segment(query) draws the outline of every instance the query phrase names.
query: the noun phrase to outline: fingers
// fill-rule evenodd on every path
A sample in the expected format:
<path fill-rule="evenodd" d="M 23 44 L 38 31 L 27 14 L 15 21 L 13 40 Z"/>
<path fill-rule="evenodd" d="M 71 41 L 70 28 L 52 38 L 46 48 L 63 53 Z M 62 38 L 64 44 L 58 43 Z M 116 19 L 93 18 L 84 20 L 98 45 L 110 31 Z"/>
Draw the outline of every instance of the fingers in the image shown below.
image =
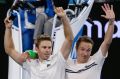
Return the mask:
<path fill-rule="evenodd" d="M 59 13 L 64 12 L 63 8 L 61 7 L 56 7 L 55 10 L 56 13 Z"/>
<path fill-rule="evenodd" d="M 105 18 L 105 15 L 101 15 L 101 17 Z"/>
<path fill-rule="evenodd" d="M 10 28 L 12 27 L 12 20 L 9 20 L 9 17 L 6 17 L 4 21 L 5 25 L 5 27 L 9 29 Z"/>
<path fill-rule="evenodd" d="M 104 9 L 107 10 L 107 4 L 104 4 Z"/>
<path fill-rule="evenodd" d="M 4 21 L 4 23 L 11 23 L 13 21 L 8 19 L 10 18 L 8 17 L 6 17 Z"/>
<path fill-rule="evenodd" d="M 106 12 L 106 8 L 105 10 L 104 6 L 101 6 L 103 11 Z"/>
<path fill-rule="evenodd" d="M 110 10 L 110 8 L 109 4 L 106 4 L 106 9 L 109 10 Z"/>
<path fill-rule="evenodd" d="M 105 5 L 101 6 L 104 12 L 106 12 L 108 10 L 113 10 L 113 5 L 109 6 L 109 4 L 103 4 Z"/>
<path fill-rule="evenodd" d="M 107 19 L 114 18 L 115 18 L 115 15 L 113 9 L 113 5 L 105 4 L 102 6 L 101 6 L 103 11 L 105 12 L 105 15 L 100 15 L 103 17 Z"/>
<path fill-rule="evenodd" d="M 113 10 L 113 5 L 111 5 L 111 10 Z"/>
<path fill-rule="evenodd" d="M 55 9 L 55 13 L 58 14 L 56 15 L 62 18 L 65 16 L 66 16 L 66 14 L 63 8 L 61 7 L 56 7 Z"/>

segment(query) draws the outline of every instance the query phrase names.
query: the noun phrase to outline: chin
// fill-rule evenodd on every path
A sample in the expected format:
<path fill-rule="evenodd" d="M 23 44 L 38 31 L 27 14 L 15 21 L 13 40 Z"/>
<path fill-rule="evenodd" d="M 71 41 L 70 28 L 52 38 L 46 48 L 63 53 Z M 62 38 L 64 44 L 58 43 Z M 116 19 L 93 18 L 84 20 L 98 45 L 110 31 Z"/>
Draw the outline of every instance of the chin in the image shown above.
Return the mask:
<path fill-rule="evenodd" d="M 87 63 L 87 61 L 89 60 L 85 59 L 81 62 L 83 63 Z"/>
<path fill-rule="evenodd" d="M 50 57 L 45 57 L 45 60 L 48 60 L 49 58 Z"/>

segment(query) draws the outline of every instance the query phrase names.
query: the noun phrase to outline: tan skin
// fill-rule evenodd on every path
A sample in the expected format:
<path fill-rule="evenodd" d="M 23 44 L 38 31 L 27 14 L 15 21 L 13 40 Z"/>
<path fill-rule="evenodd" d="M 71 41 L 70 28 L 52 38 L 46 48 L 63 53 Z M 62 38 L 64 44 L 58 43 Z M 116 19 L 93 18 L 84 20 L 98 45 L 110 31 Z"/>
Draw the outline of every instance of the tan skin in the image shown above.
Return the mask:
<path fill-rule="evenodd" d="M 105 5 L 101 6 L 103 11 L 104 11 L 105 15 L 101 15 L 102 17 L 110 21 L 109 22 L 109 23 L 107 31 L 105 35 L 104 40 L 101 45 L 100 48 L 102 52 L 102 55 L 105 56 L 106 56 L 107 52 L 112 41 L 112 37 L 114 32 L 114 25 L 115 15 L 113 10 L 113 6 L 111 5 L 110 7 L 109 4 L 103 4 Z M 81 42 L 77 50 L 77 63 L 86 63 L 88 60 L 91 54 L 92 48 L 93 47 L 91 43 L 83 42 Z"/>
<path fill-rule="evenodd" d="M 42 41 L 39 46 L 38 49 L 36 46 L 36 50 L 39 56 L 40 61 L 41 59 L 43 60 L 47 60 L 51 54 L 52 52 L 52 45 L 51 41 L 45 41 L 47 40 L 43 41 Z M 43 61 L 41 61 L 41 62 L 42 62 Z"/>
<path fill-rule="evenodd" d="M 92 48 L 93 47 L 91 43 L 83 42 L 81 42 L 78 48 L 77 52 L 80 52 L 78 53 L 77 54 L 77 58 L 78 56 L 77 60 L 78 64 L 79 62 L 83 63 L 87 62 L 91 54 Z"/>
<path fill-rule="evenodd" d="M 29 55 L 25 53 L 21 54 L 17 51 L 16 52 L 12 37 L 12 28 L 11 30 L 12 25 L 12 21 L 8 19 L 10 18 L 8 17 L 6 17 L 6 19 L 4 21 L 6 27 L 4 41 L 5 50 L 7 54 L 19 64 L 22 65 L 22 63 L 26 61 L 27 58 L 28 60 L 29 56 Z M 67 17 L 65 12 L 64 11 L 62 7 L 58 7 L 54 9 L 56 10 L 55 11 L 58 16 L 62 18 L 61 19 L 63 24 L 65 39 L 65 40 L 60 50 L 64 58 L 67 59 L 69 55 L 72 44 L 73 39 L 73 35 L 72 31 L 70 27 L 69 21 Z M 50 56 L 52 51 L 52 45 L 51 41 L 41 41 L 41 44 L 40 42 L 38 49 L 37 47 L 35 48 L 38 53 L 39 59 L 42 63 L 43 60 L 47 60 Z"/>

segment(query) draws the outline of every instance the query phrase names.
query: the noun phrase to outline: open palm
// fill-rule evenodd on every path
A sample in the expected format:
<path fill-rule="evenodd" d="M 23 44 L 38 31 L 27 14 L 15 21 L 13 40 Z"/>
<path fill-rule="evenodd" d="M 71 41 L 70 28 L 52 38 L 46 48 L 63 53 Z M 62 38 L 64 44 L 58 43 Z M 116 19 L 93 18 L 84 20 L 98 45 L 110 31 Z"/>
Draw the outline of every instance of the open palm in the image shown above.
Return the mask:
<path fill-rule="evenodd" d="M 109 6 L 109 4 L 104 4 L 104 6 L 102 6 L 102 8 L 105 13 L 105 15 L 100 15 L 103 17 L 107 19 L 114 19 L 115 17 L 115 15 L 113 9 L 113 5 Z"/>

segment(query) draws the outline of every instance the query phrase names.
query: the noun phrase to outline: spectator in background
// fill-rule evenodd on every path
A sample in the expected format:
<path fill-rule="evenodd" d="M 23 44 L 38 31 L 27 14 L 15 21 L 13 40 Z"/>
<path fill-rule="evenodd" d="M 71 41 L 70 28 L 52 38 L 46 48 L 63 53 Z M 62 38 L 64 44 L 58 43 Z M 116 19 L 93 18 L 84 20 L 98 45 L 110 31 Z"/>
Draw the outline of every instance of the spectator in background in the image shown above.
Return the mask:
<path fill-rule="evenodd" d="M 37 12 L 37 15 L 35 25 L 34 35 L 33 39 L 35 40 L 37 37 L 38 36 L 45 33 L 44 32 L 44 31 L 46 24 L 47 21 L 54 16 L 55 12 L 54 14 L 53 4 L 52 0 L 40 0 L 40 2 L 42 5 L 42 6 L 38 8 L 40 9 L 36 9 L 40 11 Z"/>
<path fill-rule="evenodd" d="M 95 0 L 95 2 L 114 2 L 116 0 Z"/>
<path fill-rule="evenodd" d="M 46 2 L 44 2 L 46 6 L 45 9 L 45 13 L 43 12 L 38 14 L 35 25 L 34 38 L 33 39 L 35 40 L 37 36 L 43 34 L 47 34 L 51 36 L 53 23 L 54 11 L 54 7 L 63 7 L 63 9 L 67 9 L 68 3 L 70 1 L 66 0 L 53 0 L 53 3 L 52 0 L 43 0 Z M 60 18 L 59 18 L 56 20 L 57 24 L 56 22 L 56 27 L 58 27 L 61 23 Z"/>

